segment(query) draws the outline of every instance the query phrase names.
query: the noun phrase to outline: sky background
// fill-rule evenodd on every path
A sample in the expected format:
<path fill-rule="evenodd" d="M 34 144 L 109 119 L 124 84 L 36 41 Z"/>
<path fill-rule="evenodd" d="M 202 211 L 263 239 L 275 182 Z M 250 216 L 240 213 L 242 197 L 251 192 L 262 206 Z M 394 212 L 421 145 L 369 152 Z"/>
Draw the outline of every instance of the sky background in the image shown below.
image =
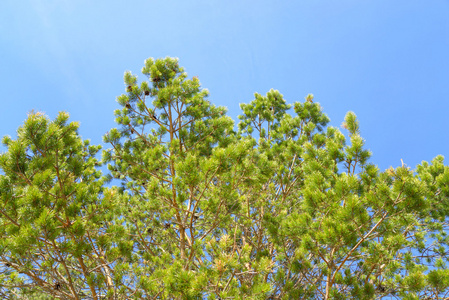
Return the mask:
<path fill-rule="evenodd" d="M 81 121 L 81 136 L 97 144 L 102 143 L 102 135 L 115 125 L 113 111 L 119 107 L 114 98 L 125 92 L 123 72 L 129 70 L 145 79 L 140 71 L 146 58 L 171 56 L 179 58 L 190 77 L 198 76 L 204 88 L 209 89 L 211 102 L 228 108 L 229 115 L 236 121 L 240 111 L 239 104 L 252 101 L 254 92 L 264 94 L 272 88 L 279 90 L 288 102 L 302 101 L 311 92 L 331 119 L 330 125 L 339 127 L 347 111 L 354 111 L 359 118 L 362 135 L 373 154 L 371 161 L 383 169 L 401 164 L 401 159 L 413 168 L 423 160 L 430 160 L 439 154 L 449 157 L 449 0 L 433 0 L 311 1 L 212 1 L 161 0 L 131 1 L 0 0 L 0 135 L 16 136 L 16 131 L 31 110 L 43 111 L 52 119 L 61 111 L 69 112 L 73 121 Z"/>

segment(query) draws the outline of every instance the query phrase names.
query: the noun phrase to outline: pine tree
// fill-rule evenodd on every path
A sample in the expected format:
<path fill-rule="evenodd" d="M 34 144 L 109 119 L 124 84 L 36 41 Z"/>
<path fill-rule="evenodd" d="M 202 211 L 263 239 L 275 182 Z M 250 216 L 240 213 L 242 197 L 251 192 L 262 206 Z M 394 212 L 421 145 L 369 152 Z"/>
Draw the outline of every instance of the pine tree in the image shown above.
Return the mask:
<path fill-rule="evenodd" d="M 95 156 L 101 147 L 89 145 L 89 141 L 82 141 L 77 132 L 79 124 L 67 122 L 69 115 L 61 112 L 53 122 L 40 113 L 31 113 L 23 125 L 18 131 L 18 137 L 15 141 L 8 137 L 3 138 L 3 143 L 9 150 L 0 156 L 0 166 L 4 174 L 0 178 L 1 221 L 0 232 L 0 257 L 3 269 L 0 279 L 2 289 L 0 293 L 3 299 L 24 299 L 35 292 L 63 299 L 83 299 L 85 295 L 90 295 L 96 299 L 113 285 L 109 259 L 104 256 L 109 247 L 108 235 L 116 234 L 109 225 L 119 204 L 114 196 L 115 189 L 106 189 L 100 171 L 96 169 L 99 164 Z M 35 294 L 31 299 L 38 299 Z"/>
<path fill-rule="evenodd" d="M 197 76 L 190 79 L 174 58 L 146 60 L 142 72 L 148 79 L 140 82 L 131 72 L 124 73 L 125 93 L 116 99 L 121 108 L 115 111 L 117 127 L 110 130 L 103 138 L 111 147 L 103 151 L 102 162 L 95 158 L 100 148 L 82 140 L 77 132 L 78 123 L 68 123 L 68 113 L 61 113 L 53 122 L 40 113 L 31 113 L 19 131 L 17 139 L 6 137 L 2 140 L 8 150 L 0 156 L 0 271 L 0 295 L 6 299 L 187 299 L 381 299 L 387 295 L 402 299 L 436 299 L 449 292 L 447 217 L 449 213 L 449 171 L 442 156 L 421 164 L 414 170 L 404 164 L 381 172 L 370 160 L 371 152 L 366 149 L 355 113 L 348 112 L 342 125 L 349 138 L 337 128 L 328 126 L 329 119 L 311 94 L 290 106 L 278 91 L 271 90 L 264 96 L 256 92 L 254 101 L 241 105 L 242 114 L 236 127 L 224 108 L 212 105 Z M 103 176 L 99 170 L 106 164 L 109 174 Z"/>
<path fill-rule="evenodd" d="M 237 190 L 241 181 L 249 181 L 256 171 L 248 155 L 254 144 L 245 140 L 239 141 L 233 131 L 233 121 L 225 115 L 224 107 L 216 107 L 206 100 L 208 92 L 200 89 L 198 78 L 187 79 L 187 74 L 180 68 L 176 59 L 168 58 L 158 60 L 147 60 L 142 71 L 150 80 L 137 85 L 137 77 L 128 72 L 123 76 L 128 93 L 120 96 L 117 100 L 123 108 L 115 112 L 117 123 L 122 127 L 109 131 L 104 140 L 112 144 L 112 148 L 104 153 L 104 160 L 110 162 L 109 168 L 114 176 L 121 179 L 127 197 L 123 213 L 129 238 L 133 243 L 134 254 L 132 258 L 133 272 L 126 275 L 137 281 L 136 295 L 143 297 L 154 295 L 169 297 L 194 298 L 206 294 L 219 294 L 226 284 L 221 273 L 214 267 L 218 262 L 214 255 L 218 252 L 221 256 L 221 247 L 216 248 L 214 244 L 233 232 L 229 230 L 235 214 L 241 209 Z"/>

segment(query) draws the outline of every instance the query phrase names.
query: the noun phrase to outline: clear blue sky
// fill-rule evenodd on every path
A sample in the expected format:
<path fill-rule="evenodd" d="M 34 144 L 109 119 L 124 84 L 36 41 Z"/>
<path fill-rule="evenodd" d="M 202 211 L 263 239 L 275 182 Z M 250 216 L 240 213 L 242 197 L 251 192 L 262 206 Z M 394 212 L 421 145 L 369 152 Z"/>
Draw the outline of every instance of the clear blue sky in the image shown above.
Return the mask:
<path fill-rule="evenodd" d="M 400 159 L 412 167 L 439 154 L 446 156 L 449 165 L 449 0 L 443 0 L 311 1 L 211 1 L 147 0 L 143 1 L 27 0 L 0 0 L 0 136 L 15 135 L 16 130 L 31 109 L 42 111 L 53 119 L 60 110 L 69 112 L 72 120 L 81 121 L 81 135 L 96 144 L 101 143 L 101 136 L 114 125 L 113 110 L 119 107 L 114 98 L 124 92 L 123 74 L 126 69 L 138 74 L 146 57 L 178 56 L 190 76 L 198 76 L 204 87 L 210 89 L 212 103 L 228 107 L 230 116 L 237 120 L 239 103 L 252 101 L 254 91 L 264 94 L 271 88 L 278 89 L 289 102 L 302 101 L 308 93 L 313 93 L 331 119 L 331 125 L 340 126 L 346 112 L 350 110 L 357 114 L 367 146 L 374 154 L 371 160 L 383 169 L 400 165 Z"/>

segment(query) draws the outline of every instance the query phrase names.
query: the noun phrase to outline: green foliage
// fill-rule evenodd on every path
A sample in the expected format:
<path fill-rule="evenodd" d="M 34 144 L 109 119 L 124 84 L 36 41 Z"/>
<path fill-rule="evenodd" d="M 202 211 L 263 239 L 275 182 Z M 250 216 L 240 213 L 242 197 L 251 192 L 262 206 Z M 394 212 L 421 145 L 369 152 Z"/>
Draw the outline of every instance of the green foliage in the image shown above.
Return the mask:
<path fill-rule="evenodd" d="M 256 93 L 253 101 L 241 105 L 242 113 L 236 126 L 223 107 L 216 107 L 207 100 L 208 94 L 195 76 L 190 80 L 175 58 L 147 59 L 141 72 L 149 79 L 141 82 L 130 72 L 124 73 L 125 93 L 116 98 L 121 108 L 115 111 L 117 126 L 104 135 L 104 142 L 111 146 L 102 152 L 102 162 L 96 160 L 100 148 L 82 140 L 77 132 L 78 124 L 68 122 L 68 113 L 60 113 L 54 121 L 39 113 L 31 113 L 17 132 L 17 138 L 4 137 L 2 141 L 8 151 L 0 155 L 0 293 L 3 299 L 376 299 L 389 296 L 405 299 L 435 299 L 447 293 L 449 288 L 447 218 L 449 211 L 449 170 L 441 155 L 413 170 L 404 165 L 381 172 L 375 165 L 368 162 L 372 154 L 365 146 L 356 115 L 350 111 L 344 119 L 343 128 L 348 130 L 348 140 L 338 128 L 327 126 L 329 119 L 311 94 L 302 102 L 287 104 L 279 91 L 271 90 L 264 96 Z M 109 174 L 103 176 L 99 168 L 106 164 Z"/>
<path fill-rule="evenodd" d="M 106 189 L 98 167 L 100 165 L 95 156 L 101 147 L 89 145 L 89 141 L 82 141 L 77 133 L 78 123 L 68 123 L 68 113 L 60 113 L 53 122 L 40 113 L 31 113 L 19 131 L 17 140 L 6 137 L 2 142 L 8 147 L 8 151 L 0 156 L 0 166 L 3 172 L 0 178 L 1 226 L 0 254 L 3 270 L 0 280 L 1 287 L 9 287 L 1 292 L 3 298 L 25 297 L 24 293 L 40 292 L 49 296 L 74 298 L 84 295 L 99 293 L 106 281 L 107 275 L 95 286 L 87 285 L 86 278 L 89 273 L 108 273 L 102 259 L 98 259 L 99 254 L 107 255 L 109 249 L 100 247 L 99 241 L 109 227 L 101 222 L 114 218 L 118 200 L 110 195 L 115 189 Z"/>

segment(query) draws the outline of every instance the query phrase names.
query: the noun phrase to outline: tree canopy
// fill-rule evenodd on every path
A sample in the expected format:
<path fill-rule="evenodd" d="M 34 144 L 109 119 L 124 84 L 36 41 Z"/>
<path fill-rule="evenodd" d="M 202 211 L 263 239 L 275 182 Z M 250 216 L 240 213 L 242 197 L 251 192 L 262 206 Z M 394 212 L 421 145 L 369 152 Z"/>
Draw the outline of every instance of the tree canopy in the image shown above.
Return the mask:
<path fill-rule="evenodd" d="M 397 299 L 442 299 L 449 296 L 448 241 L 447 231 L 449 210 L 449 168 L 441 155 L 412 169 L 405 164 L 382 171 L 370 162 L 371 152 L 366 149 L 355 113 L 349 112 L 343 119 L 344 134 L 339 128 L 328 126 L 329 119 L 311 94 L 302 102 L 287 103 L 280 92 L 272 90 L 263 95 L 257 93 L 251 102 L 242 105 L 237 127 L 223 107 L 213 106 L 196 76 L 190 79 L 175 58 L 146 60 L 142 72 L 148 79 L 140 82 L 130 71 L 124 74 L 125 93 L 116 98 L 120 108 L 115 111 L 117 127 L 104 134 L 103 140 L 108 146 L 99 158 L 100 146 L 92 145 L 78 134 L 79 123 L 69 121 L 69 115 L 62 111 L 53 121 L 41 113 L 30 113 L 14 139 L 8 136 L 2 139 L 7 150 L 0 155 L 0 295 L 3 299 L 379 299 L 388 296 Z"/>

